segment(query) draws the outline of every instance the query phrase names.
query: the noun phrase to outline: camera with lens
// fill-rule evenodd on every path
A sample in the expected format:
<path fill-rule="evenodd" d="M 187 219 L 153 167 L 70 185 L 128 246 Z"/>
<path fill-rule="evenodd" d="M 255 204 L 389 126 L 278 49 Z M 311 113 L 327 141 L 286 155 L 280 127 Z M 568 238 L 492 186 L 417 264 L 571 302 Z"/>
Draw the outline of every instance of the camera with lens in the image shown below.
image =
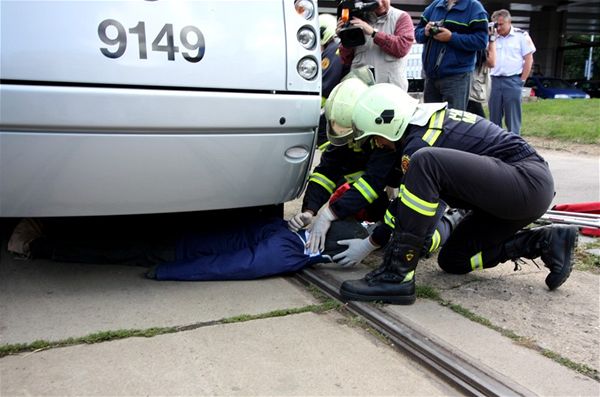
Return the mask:
<path fill-rule="evenodd" d="M 364 44 L 366 42 L 363 31 L 360 27 L 352 26 L 350 22 L 353 17 L 356 17 L 365 21 L 368 21 L 368 13 L 373 11 L 379 7 L 379 1 L 342 0 L 338 3 L 337 12 L 337 17 L 345 23 L 338 32 L 338 36 L 340 39 L 343 46 L 347 48 L 356 47 Z"/>
<path fill-rule="evenodd" d="M 430 33 L 433 37 L 434 36 L 441 32 L 440 28 L 444 26 L 444 25 L 443 21 L 433 21 L 432 20 L 430 29 Z"/>
<path fill-rule="evenodd" d="M 496 30 L 497 30 L 498 24 L 497 22 L 489 22 L 488 25 L 488 31 L 489 35 L 493 35 Z"/>

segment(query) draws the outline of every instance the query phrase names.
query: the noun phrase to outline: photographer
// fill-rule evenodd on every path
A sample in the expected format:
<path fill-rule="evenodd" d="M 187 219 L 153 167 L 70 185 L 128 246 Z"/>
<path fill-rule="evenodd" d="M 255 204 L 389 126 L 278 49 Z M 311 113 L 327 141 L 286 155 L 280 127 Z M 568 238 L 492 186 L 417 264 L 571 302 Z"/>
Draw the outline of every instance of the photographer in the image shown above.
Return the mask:
<path fill-rule="evenodd" d="M 488 15 L 480 2 L 476 0 L 434 0 L 424 11 L 415 32 L 416 42 L 425 44 L 422 59 L 425 79 L 424 102 L 448 102 L 450 108 L 466 110 L 469 95 L 471 74 L 475 68 L 476 56 L 477 51 L 485 49 L 488 41 Z"/>
<path fill-rule="evenodd" d="M 413 24 L 409 14 L 405 12 L 390 6 L 390 0 L 378 0 L 378 7 L 371 12 L 366 13 L 364 20 L 354 16 L 348 23 L 363 30 L 366 41 L 364 44 L 353 48 L 346 47 L 342 44 L 339 49 L 343 64 L 350 65 L 351 70 L 364 66 L 373 67 L 376 83 L 391 83 L 397 85 L 405 91 L 409 88 L 406 76 L 406 62 L 404 58 L 409 52 L 414 40 Z M 337 26 L 338 33 L 344 26 L 345 22 L 340 19 Z"/>

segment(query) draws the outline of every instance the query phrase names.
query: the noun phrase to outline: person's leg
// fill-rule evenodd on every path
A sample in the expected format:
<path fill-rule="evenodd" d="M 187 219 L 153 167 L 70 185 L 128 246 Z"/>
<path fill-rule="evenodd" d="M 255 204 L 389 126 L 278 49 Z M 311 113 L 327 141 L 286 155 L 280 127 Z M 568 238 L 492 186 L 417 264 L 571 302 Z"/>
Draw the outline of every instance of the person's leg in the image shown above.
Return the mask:
<path fill-rule="evenodd" d="M 494 267 L 504 260 L 503 243 L 523 227 L 531 223 L 532 219 L 510 221 L 498 218 L 480 211 L 473 211 L 467 215 L 450 236 L 438 254 L 438 264 L 444 271 L 454 274 L 465 274 L 471 271 Z"/>
<path fill-rule="evenodd" d="M 300 269 L 308 264 L 309 256 L 304 254 L 304 245 L 299 237 L 288 229 L 283 221 L 282 223 L 275 225 L 271 223 L 258 231 L 260 239 L 253 245 L 241 248 L 237 246 L 228 251 L 215 254 L 199 255 L 194 258 L 183 259 L 161 264 L 154 269 L 152 276 L 158 280 L 178 280 L 197 281 L 220 280 L 240 280 L 253 279 L 295 271 Z"/>
<path fill-rule="evenodd" d="M 439 79 L 440 85 L 440 91 L 442 96 L 442 100 L 448 102 L 448 107 L 461 110 L 466 110 L 470 89 L 471 77 L 471 73 L 460 73 L 462 74 L 453 75 Z"/>
<path fill-rule="evenodd" d="M 519 76 L 514 76 L 514 77 L 505 79 L 505 86 L 506 84 L 504 99 L 504 109 L 506 125 L 507 130 L 520 136 L 521 120 L 522 87 L 522 83 Z"/>
<path fill-rule="evenodd" d="M 468 203 L 471 209 L 479 210 L 508 221 L 527 222 L 541 216 L 549 206 L 553 196 L 553 181 L 547 166 L 536 157 L 531 160 L 531 168 L 524 164 L 508 164 L 492 158 L 446 148 L 425 148 L 416 152 L 411 159 L 411 165 L 400 188 L 401 204 L 398 209 L 395 230 L 380 268 L 363 279 L 343 282 L 341 290 L 342 295 L 349 299 L 362 300 L 381 300 L 393 303 L 408 304 L 414 302 L 414 271 L 418 262 L 420 250 L 427 231 L 435 219 L 441 195 L 450 202 Z"/>
<path fill-rule="evenodd" d="M 490 95 L 488 103 L 489 116 L 490 116 L 489 120 L 498 126 L 502 127 L 503 110 L 502 83 L 503 78 L 493 77 L 491 79 L 491 88 Z"/>
<path fill-rule="evenodd" d="M 477 115 L 483 118 L 486 118 L 485 113 L 482 104 L 479 102 L 474 101 L 469 99 L 466 111 Z"/>
<path fill-rule="evenodd" d="M 425 103 L 430 103 L 441 102 L 443 101 L 442 96 L 439 89 L 439 79 L 426 78 L 424 85 L 424 97 L 423 99 Z"/>

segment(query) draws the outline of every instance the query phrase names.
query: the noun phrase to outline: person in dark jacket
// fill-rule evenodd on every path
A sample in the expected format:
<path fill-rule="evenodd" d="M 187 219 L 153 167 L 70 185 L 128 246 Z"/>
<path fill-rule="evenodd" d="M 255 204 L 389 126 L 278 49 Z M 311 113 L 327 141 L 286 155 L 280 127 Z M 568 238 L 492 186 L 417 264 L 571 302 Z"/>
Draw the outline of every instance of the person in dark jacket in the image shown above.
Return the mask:
<path fill-rule="evenodd" d="M 481 3 L 477 0 L 434 0 L 424 11 L 415 30 L 416 42 L 424 44 L 422 61 L 425 78 L 424 102 L 448 102 L 450 108 L 465 110 L 468 102 L 471 75 L 475 67 L 477 51 L 486 49 L 488 41 L 488 15 Z"/>
<path fill-rule="evenodd" d="M 322 98 L 321 107 L 323 108 L 326 100 L 335 86 L 339 84 L 346 71 L 341 61 L 339 48 L 340 44 L 339 40 L 335 34 L 337 22 L 335 16 L 328 14 L 319 14 L 320 35 L 321 55 L 322 85 Z M 322 111 L 319 122 L 317 146 L 320 150 L 324 150 L 327 146 L 328 142 L 326 134 L 326 119 L 323 111 Z"/>
<path fill-rule="evenodd" d="M 349 300 L 381 301 L 398 304 L 412 304 L 415 300 L 415 271 L 427 233 L 433 223 L 442 200 L 452 207 L 470 211 L 452 233 L 438 255 L 439 266 L 447 272 L 457 274 L 493 267 L 502 262 L 523 257 L 532 259 L 539 256 L 550 271 L 544 282 L 550 290 L 556 289 L 566 281 L 572 269 L 572 256 L 578 233 L 577 227 L 567 226 L 550 226 L 521 230 L 547 212 L 554 195 L 554 182 L 547 163 L 525 140 L 476 115 L 447 107 L 445 103 L 431 104 L 427 107 L 418 107 L 406 93 L 391 84 L 377 84 L 362 92 L 353 108 L 352 123 L 356 140 L 372 138 L 380 145 L 399 152 L 406 161 L 404 174 L 401 182 L 395 227 L 381 266 L 361 279 L 345 281 L 341 287 L 341 295 Z"/>

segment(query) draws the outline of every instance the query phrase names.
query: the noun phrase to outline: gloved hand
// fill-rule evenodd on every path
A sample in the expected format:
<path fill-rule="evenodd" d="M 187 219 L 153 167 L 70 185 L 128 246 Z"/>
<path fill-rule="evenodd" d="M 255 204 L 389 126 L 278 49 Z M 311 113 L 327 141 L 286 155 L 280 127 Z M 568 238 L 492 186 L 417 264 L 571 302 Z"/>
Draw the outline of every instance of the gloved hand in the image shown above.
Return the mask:
<path fill-rule="evenodd" d="M 313 214 L 309 212 L 300 212 L 292 217 L 288 222 L 288 227 L 291 231 L 296 232 L 310 224 L 313 218 Z"/>
<path fill-rule="evenodd" d="M 338 241 L 337 243 L 341 245 L 347 245 L 348 249 L 338 254 L 333 257 L 334 262 L 338 263 L 342 267 L 350 267 L 359 263 L 373 251 L 379 247 L 375 245 L 371 242 L 369 237 L 362 239 L 351 239 Z"/>
<path fill-rule="evenodd" d="M 308 248 L 312 253 L 321 252 L 324 250 L 325 240 L 328 231 L 331 225 L 331 222 L 336 219 L 335 215 L 329 207 L 330 206 L 325 206 L 322 210 L 313 221 L 309 229 L 310 231 L 310 236 L 308 244 Z"/>

